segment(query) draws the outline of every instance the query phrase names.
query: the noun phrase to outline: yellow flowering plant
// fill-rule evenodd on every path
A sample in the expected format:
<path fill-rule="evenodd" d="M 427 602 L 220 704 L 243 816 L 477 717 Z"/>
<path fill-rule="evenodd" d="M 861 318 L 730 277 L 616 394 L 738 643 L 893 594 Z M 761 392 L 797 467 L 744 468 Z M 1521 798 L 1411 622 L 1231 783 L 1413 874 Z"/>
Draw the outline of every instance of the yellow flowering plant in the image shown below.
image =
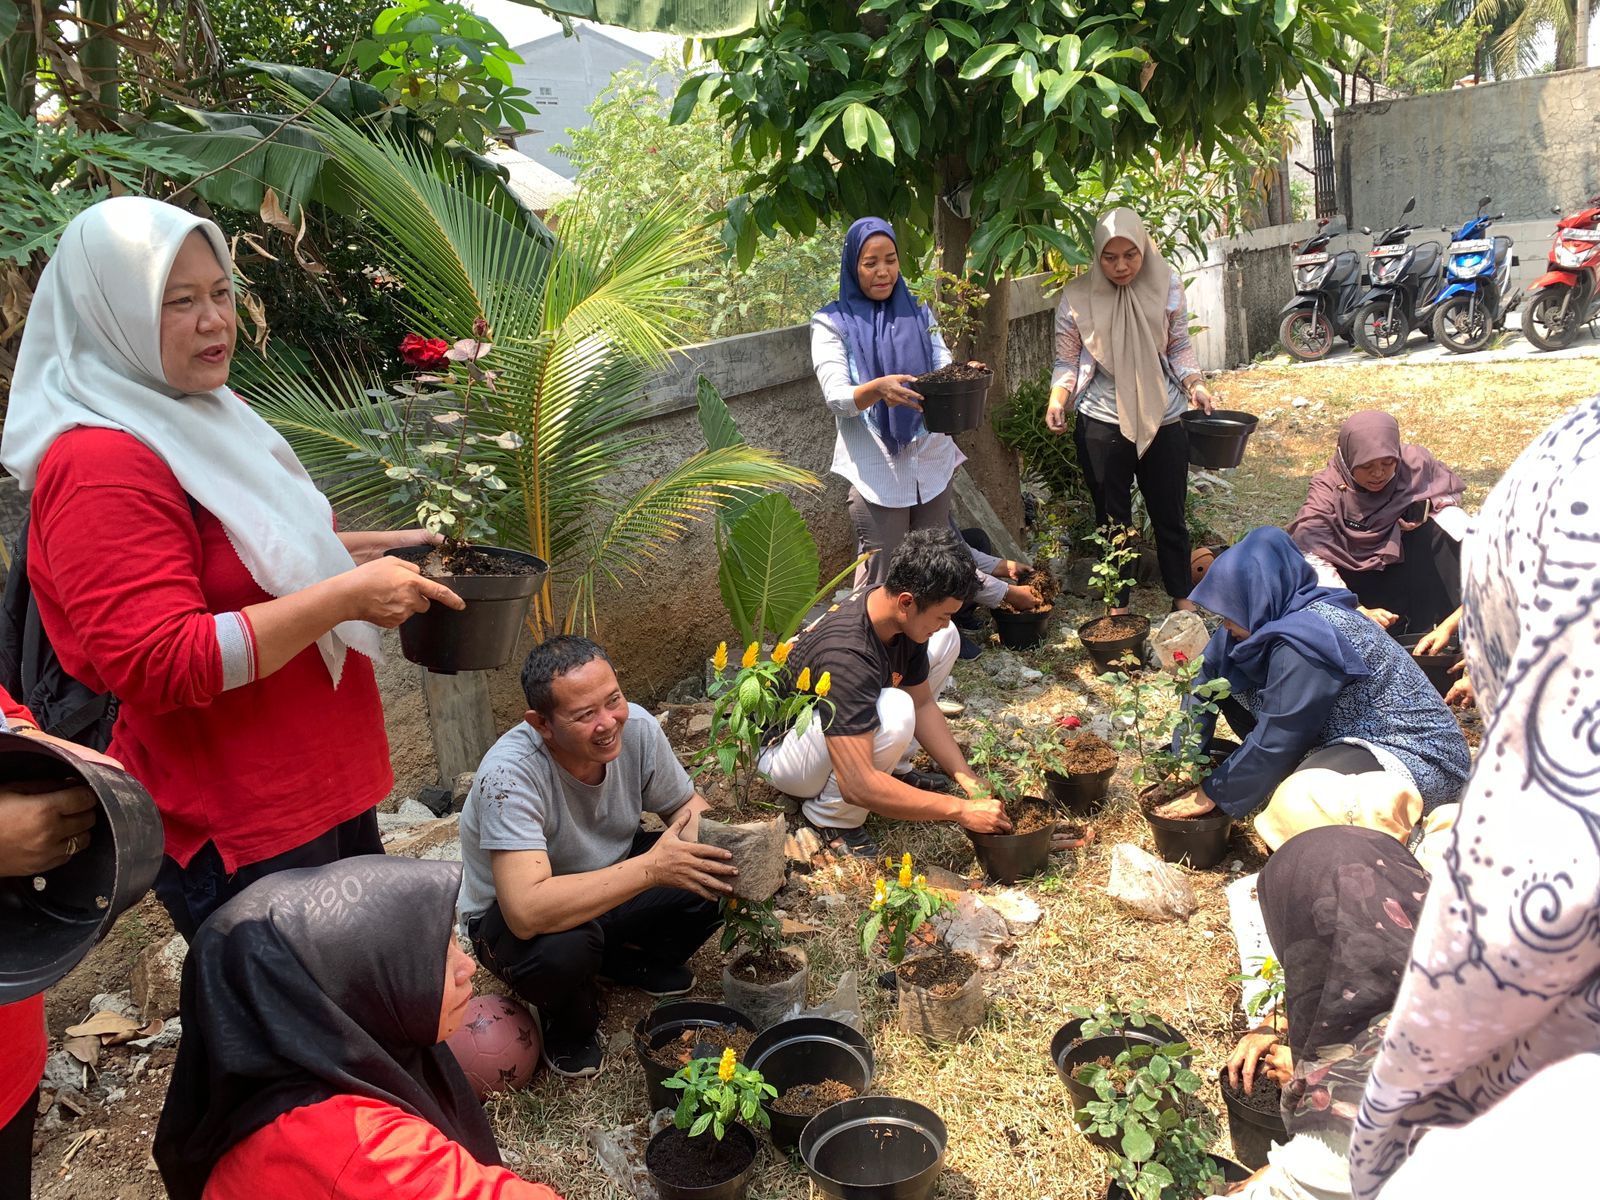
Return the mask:
<path fill-rule="evenodd" d="M 914 872 L 912 856 L 906 852 L 897 865 L 892 856 L 886 857 L 885 868 L 891 878 L 880 877 L 875 881 L 873 898 L 858 920 L 862 952 L 869 955 L 880 934 L 887 931 L 888 938 L 887 956 L 891 964 L 899 964 L 904 957 L 908 939 L 924 922 L 937 913 L 954 907 L 944 894 L 928 887 L 925 876 Z"/>
<path fill-rule="evenodd" d="M 683 1092 L 674 1115 L 674 1126 L 687 1130 L 689 1137 L 697 1137 L 709 1130 L 719 1142 L 724 1136 L 729 1125 L 739 1121 L 762 1128 L 770 1126 L 769 1117 L 761 1105 L 763 1099 L 775 1099 L 778 1093 L 758 1072 L 739 1063 L 735 1051 L 728 1046 L 719 1059 L 694 1058 L 672 1077 L 664 1081 L 664 1087 Z"/>
<path fill-rule="evenodd" d="M 759 644 L 751 641 L 742 654 L 738 670 L 728 675 L 729 649 L 725 642 L 719 645 L 711 660 L 716 675 L 710 690 L 714 702 L 708 752 L 713 765 L 732 781 L 742 804 L 746 800 L 757 773 L 757 763 L 769 729 L 791 725 L 803 734 L 823 707 L 823 719 L 831 720 L 834 705 L 825 699 L 831 680 L 826 671 L 813 683 L 810 668 L 803 668 L 789 690 L 786 686 L 787 662 L 795 644 L 792 640 L 779 643 L 764 662 Z"/>

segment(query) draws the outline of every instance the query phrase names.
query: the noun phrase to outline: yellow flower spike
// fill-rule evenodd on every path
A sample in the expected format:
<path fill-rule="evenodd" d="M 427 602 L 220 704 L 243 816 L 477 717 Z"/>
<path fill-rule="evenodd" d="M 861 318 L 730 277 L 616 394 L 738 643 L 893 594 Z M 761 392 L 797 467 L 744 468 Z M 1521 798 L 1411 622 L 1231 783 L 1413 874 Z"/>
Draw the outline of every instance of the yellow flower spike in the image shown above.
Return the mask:
<path fill-rule="evenodd" d="M 793 647 L 793 643 L 789 642 L 784 642 L 777 645 L 772 653 L 771 660 L 776 665 L 783 665 L 789 656 Z"/>
<path fill-rule="evenodd" d="M 825 698 L 831 686 L 831 673 L 825 670 L 821 675 L 815 687 L 815 695 L 819 698 Z"/>
<path fill-rule="evenodd" d="M 875 881 L 875 899 L 880 902 L 886 898 L 886 885 L 883 879 L 880 878 Z"/>
<path fill-rule="evenodd" d="M 747 648 L 740 663 L 746 669 L 754 667 L 758 660 L 760 647 L 758 642 L 752 642 Z"/>
<path fill-rule="evenodd" d="M 802 669 L 802 670 L 797 680 L 796 685 L 798 691 L 803 693 L 809 690 L 811 685 L 811 675 L 809 666 Z"/>
<path fill-rule="evenodd" d="M 723 1053 L 719 1067 L 718 1074 L 721 1081 L 728 1082 L 733 1077 L 736 1063 L 736 1052 L 730 1047 L 726 1047 Z"/>
<path fill-rule="evenodd" d="M 921 888 L 926 886 L 926 876 L 920 873 L 915 876 L 914 881 L 915 886 Z"/>
<path fill-rule="evenodd" d="M 724 641 L 719 643 L 712 660 L 714 670 L 719 674 L 726 669 L 728 662 L 728 652 L 727 643 Z"/>
<path fill-rule="evenodd" d="M 912 883 L 912 872 L 910 866 L 901 866 L 897 880 L 901 888 L 909 888 Z"/>
<path fill-rule="evenodd" d="M 885 862 L 885 869 L 891 871 L 895 869 L 895 863 L 892 855 L 886 855 Z"/>
<path fill-rule="evenodd" d="M 908 851 L 902 855 L 901 863 L 902 867 L 909 868 L 913 865 L 913 860 L 912 856 Z"/>

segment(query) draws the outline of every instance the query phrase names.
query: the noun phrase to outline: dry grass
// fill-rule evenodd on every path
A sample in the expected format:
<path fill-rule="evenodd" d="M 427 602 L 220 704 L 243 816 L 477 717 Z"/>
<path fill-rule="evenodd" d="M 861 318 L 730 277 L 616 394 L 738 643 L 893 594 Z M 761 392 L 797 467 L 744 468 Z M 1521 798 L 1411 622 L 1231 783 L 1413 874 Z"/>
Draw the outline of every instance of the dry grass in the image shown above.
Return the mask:
<path fill-rule="evenodd" d="M 1189 872 L 1202 906 L 1188 923 L 1153 924 L 1132 920 L 1105 897 L 1111 847 L 1124 840 L 1149 849 L 1150 837 L 1128 791 L 1125 768 L 1113 782 L 1114 803 L 1098 824 L 1098 840 L 1085 851 L 1058 855 L 1050 873 L 1025 885 L 1045 914 L 987 979 L 990 1007 L 986 1025 L 960 1046 L 931 1047 L 898 1032 L 891 995 L 871 985 L 881 962 L 865 963 L 854 940 L 854 919 L 868 891 L 864 879 L 844 885 L 849 904 L 823 909 L 813 893 L 840 889 L 833 875 L 792 883 L 790 911 L 823 927 L 809 943 L 814 1004 L 845 970 L 861 970 L 865 1023 L 878 1055 L 874 1090 L 919 1099 L 941 1112 L 952 1137 L 938 1195 L 965 1200 L 1086 1200 L 1103 1195 L 1105 1175 L 1097 1155 L 1071 1128 L 1067 1097 L 1047 1057 L 1050 1039 L 1071 1006 L 1113 995 L 1139 998 L 1191 1037 L 1199 1069 L 1213 1077 L 1232 1045 L 1238 987 L 1227 978 L 1238 970 L 1223 891 L 1227 872 Z M 1363 407 L 1383 407 L 1397 414 L 1407 439 L 1425 443 L 1466 478 L 1473 509 L 1518 452 L 1556 415 L 1594 390 L 1594 362 L 1363 368 L 1316 372 L 1264 367 L 1228 374 L 1218 382 L 1225 405 L 1257 412 L 1263 420 L 1244 467 L 1232 474 L 1233 494 L 1211 506 L 1207 515 L 1228 534 L 1289 519 L 1304 496 L 1307 476 L 1326 462 L 1340 420 Z M 644 1117 L 644 1086 L 627 1034 L 644 1005 L 621 992 L 605 1024 L 611 1056 L 597 1080 L 573 1085 L 544 1074 L 529 1091 L 499 1100 L 493 1111 L 497 1132 L 524 1174 L 550 1183 L 573 1200 L 623 1196 L 595 1165 L 584 1131 L 636 1121 Z M 982 661 L 958 665 L 957 687 L 968 700 L 1002 705 L 1001 714 L 1032 722 L 1062 713 L 1102 710 L 1106 699 L 1071 630 L 1091 612 L 1069 601 L 1056 616 L 1049 644 L 1026 657 L 1046 675 L 1039 685 L 998 696 Z M 953 827 L 875 825 L 885 849 L 963 872 L 973 866 L 970 845 Z M 768 1150 L 750 1192 L 760 1200 L 797 1200 L 809 1191 L 804 1171 Z M 694 963 L 702 982 L 696 994 L 715 999 L 720 968 L 715 954 L 704 950 Z M 1260 858 L 1247 835 L 1237 835 L 1230 859 L 1254 870 Z M 1222 1102 L 1213 1082 L 1200 1095 L 1221 1123 Z M 1140 593 L 1139 611 L 1163 612 L 1165 599 Z"/>

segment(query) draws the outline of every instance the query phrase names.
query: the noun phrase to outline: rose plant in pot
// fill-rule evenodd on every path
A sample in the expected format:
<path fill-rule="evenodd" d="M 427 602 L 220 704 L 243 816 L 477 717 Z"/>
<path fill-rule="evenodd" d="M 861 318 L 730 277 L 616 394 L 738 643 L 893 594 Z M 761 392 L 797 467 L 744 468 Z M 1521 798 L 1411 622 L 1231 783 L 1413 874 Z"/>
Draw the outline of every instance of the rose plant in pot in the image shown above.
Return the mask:
<path fill-rule="evenodd" d="M 1232 1078 L 1232 1067 L 1220 1073 L 1219 1084 L 1226 1110 L 1231 1140 L 1236 1158 L 1248 1168 L 1261 1169 L 1273 1144 L 1283 1144 L 1289 1139 L 1281 1108 L 1281 1088 L 1268 1067 L 1275 1046 L 1284 1035 L 1281 1011 L 1285 997 L 1284 972 L 1274 957 L 1269 955 L 1251 959 L 1252 972 L 1229 977 L 1230 981 L 1244 984 L 1243 1008 L 1246 1015 L 1259 1022 L 1245 1037 L 1259 1038 L 1270 1047 L 1255 1063 L 1253 1075 L 1247 1080 L 1241 1072 L 1237 1087 Z"/>
<path fill-rule="evenodd" d="M 1093 1089 L 1079 1079 L 1079 1071 L 1086 1065 L 1113 1059 L 1124 1050 L 1136 1045 L 1158 1045 L 1186 1042 L 1184 1035 L 1147 1009 L 1147 1002 L 1138 998 L 1125 1000 L 1113 996 L 1093 1005 L 1069 1006 L 1070 1019 L 1055 1032 L 1050 1049 L 1051 1060 L 1071 1099 L 1076 1122 L 1091 1142 L 1103 1146 L 1106 1139 L 1086 1129 L 1087 1119 L 1078 1114 L 1095 1096 Z M 1188 1058 L 1178 1060 L 1185 1066 L 1189 1065 Z"/>
<path fill-rule="evenodd" d="M 1110 781 L 1118 764 L 1117 751 L 1097 735 L 1084 729 L 1082 719 L 1074 714 L 1065 714 L 1051 723 L 1037 742 L 1037 750 L 1044 777 L 1048 799 L 1069 814 L 1079 817 L 1093 817 L 1104 807 Z"/>
<path fill-rule="evenodd" d="M 724 998 L 730 1006 L 748 1015 L 758 1029 L 765 1029 L 806 1006 L 809 972 L 806 954 L 797 947 L 786 947 L 781 920 L 775 913 L 775 899 L 757 902 L 728 897 L 721 902 L 724 925 L 719 946 L 725 955 L 744 947 L 724 965 L 722 976 Z"/>
<path fill-rule="evenodd" d="M 404 657 L 440 674 L 499 668 L 510 658 L 534 593 L 548 566 L 532 554 L 483 544 L 494 533 L 494 513 L 505 501 L 507 488 L 491 458 L 494 450 L 512 451 L 521 443 L 512 431 L 488 432 L 481 427 L 487 408 L 480 394 L 494 389 L 496 375 L 483 364 L 492 352 L 487 321 L 475 318 L 471 336 L 451 343 L 410 333 L 401 343 L 401 355 L 418 373 L 393 385 L 392 393 L 377 391 L 368 394 L 390 403 L 380 429 L 364 430 L 375 442 L 349 453 L 350 460 L 376 461 L 399 489 L 395 500 L 413 506 L 419 524 L 442 539 L 437 545 L 391 549 L 386 553 L 417 563 L 424 574 L 446 585 L 467 603 L 461 612 L 437 605 L 412 616 L 399 628 Z"/>
<path fill-rule="evenodd" d="M 769 1123 L 761 1101 L 773 1099 L 777 1093 L 757 1072 L 739 1063 L 736 1052 L 729 1046 L 718 1059 L 695 1058 L 665 1084 L 667 1088 L 682 1093 L 671 1126 L 652 1137 L 646 1149 L 645 1162 L 649 1174 L 663 1200 L 738 1200 L 745 1196 L 759 1147 L 750 1125 L 765 1129 Z"/>
<path fill-rule="evenodd" d="M 1231 818 L 1219 808 L 1191 818 L 1164 817 L 1154 810 L 1198 788 L 1216 764 L 1206 741 L 1207 719 L 1217 715 L 1219 702 L 1230 694 L 1230 683 L 1223 677 L 1195 686 L 1201 663 L 1178 652 L 1171 673 L 1159 672 L 1152 677 L 1130 675 L 1129 670 L 1113 671 L 1099 677 L 1113 689 L 1113 741 L 1118 750 L 1135 753 L 1138 762 L 1131 778 L 1162 858 L 1203 870 L 1215 866 L 1225 853 L 1231 831 Z"/>
<path fill-rule="evenodd" d="M 970 765 L 987 781 L 991 794 L 1002 803 L 1013 828 L 1009 834 L 980 834 L 967 832 L 988 878 L 1009 885 L 1046 867 L 1059 823 L 1055 811 L 1042 799 L 1043 781 L 1034 747 L 1020 729 L 1001 729 L 990 721 L 979 721 L 979 731 L 966 753 Z"/>
<path fill-rule="evenodd" d="M 1102 671 L 1130 655 L 1142 662 L 1150 627 L 1150 619 L 1135 614 L 1113 612 L 1120 606 L 1127 583 L 1124 572 L 1139 556 L 1134 544 L 1135 530 L 1108 524 L 1088 535 L 1088 542 L 1097 548 L 1100 555 L 1090 570 L 1089 590 L 1103 601 L 1105 615 L 1093 618 L 1078 627 L 1079 638 L 1092 659 Z"/>
<path fill-rule="evenodd" d="M 953 1041 L 980 1024 L 987 1006 L 977 962 L 969 955 L 937 949 L 906 959 L 908 939 L 934 915 L 955 907 L 943 892 L 929 887 L 924 875 L 914 873 L 912 855 L 905 853 L 897 868 L 891 856 L 884 863 L 891 876 L 875 880 L 872 900 L 857 922 L 863 954 L 870 955 L 882 934 L 886 940 L 886 956 L 894 969 L 898 1000 L 898 1018 L 902 1029 L 935 1041 Z"/>

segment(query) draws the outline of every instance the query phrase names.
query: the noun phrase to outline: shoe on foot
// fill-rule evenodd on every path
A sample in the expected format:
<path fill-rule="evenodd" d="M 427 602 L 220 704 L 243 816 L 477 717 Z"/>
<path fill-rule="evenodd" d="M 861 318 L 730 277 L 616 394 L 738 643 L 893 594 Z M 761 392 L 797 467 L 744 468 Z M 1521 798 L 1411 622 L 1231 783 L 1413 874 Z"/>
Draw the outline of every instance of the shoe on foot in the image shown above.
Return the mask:
<path fill-rule="evenodd" d="M 597 1031 L 591 1031 L 588 1035 L 570 1039 L 544 1037 L 543 1056 L 552 1073 L 567 1078 L 586 1078 L 596 1076 L 600 1071 L 604 1056 L 604 1045 Z"/>
<path fill-rule="evenodd" d="M 876 861 L 882 857 L 881 848 L 862 826 L 848 829 L 835 827 L 819 826 L 813 824 L 812 828 L 816 831 L 825 849 L 830 853 L 837 856 L 849 855 Z"/>
<path fill-rule="evenodd" d="M 949 794 L 955 794 L 955 785 L 949 777 L 939 772 L 923 771 L 914 768 L 903 772 L 894 773 L 894 778 L 920 790 Z"/>
<path fill-rule="evenodd" d="M 983 648 L 980 642 L 976 640 L 965 631 L 959 631 L 958 658 L 963 661 L 972 661 L 981 655 Z"/>
<path fill-rule="evenodd" d="M 599 975 L 601 979 L 619 986 L 635 988 L 650 996 L 658 998 L 684 995 L 693 990 L 697 977 L 684 965 L 657 964 L 636 960 L 620 964 L 613 968 L 603 968 Z"/>
<path fill-rule="evenodd" d="M 961 716 L 966 710 L 966 706 L 962 701 L 948 697 L 942 697 L 936 700 L 936 704 L 940 711 L 947 717 Z"/>

